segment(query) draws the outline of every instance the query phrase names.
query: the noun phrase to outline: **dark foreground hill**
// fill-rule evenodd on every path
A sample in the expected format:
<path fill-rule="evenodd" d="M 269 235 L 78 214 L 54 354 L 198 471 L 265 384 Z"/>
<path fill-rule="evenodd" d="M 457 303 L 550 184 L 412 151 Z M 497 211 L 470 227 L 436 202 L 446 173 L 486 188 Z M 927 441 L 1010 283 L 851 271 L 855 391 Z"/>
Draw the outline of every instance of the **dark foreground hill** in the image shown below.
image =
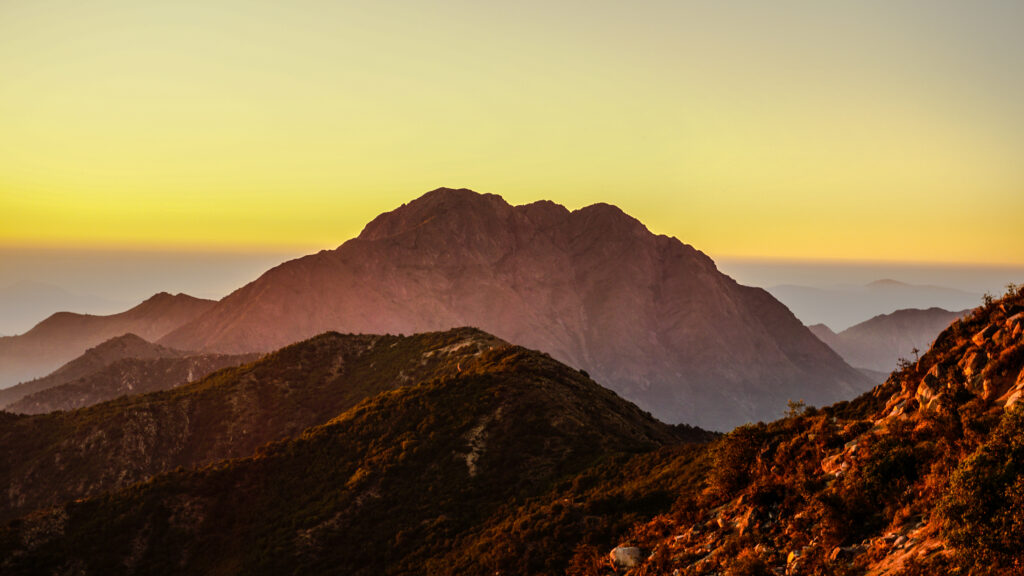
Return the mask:
<path fill-rule="evenodd" d="M 0 468 L 0 483 L 7 487 L 0 495 L 0 521 L 34 509 L 123 487 L 179 466 L 194 467 L 226 459 L 250 456 L 266 442 L 296 437 L 309 427 L 324 423 L 366 399 L 393 388 L 453 373 L 482 350 L 508 344 L 476 330 L 465 329 L 403 338 L 391 336 L 347 336 L 331 333 L 285 348 L 249 365 L 221 370 L 196 383 L 166 391 L 123 398 L 74 411 L 25 416 L 0 413 L 0 461 L 10 464 Z"/>
<path fill-rule="evenodd" d="M 674 238 L 656 235 L 614 206 L 599 204 L 572 211 L 548 201 L 513 207 L 499 197 L 463 190 L 439 189 L 370 222 L 359 236 L 338 248 L 284 263 L 222 300 L 211 310 L 160 341 L 171 347 L 232 353 L 270 350 L 327 330 L 360 333 L 413 333 L 475 325 L 504 339 L 546 352 L 570 366 L 587 370 L 595 379 L 668 422 L 683 422 L 725 431 L 741 423 L 779 418 L 789 399 L 820 405 L 851 398 L 869 388 L 872 383 L 812 335 L 784 306 L 762 289 L 741 286 L 717 270 L 711 258 Z"/>
<path fill-rule="evenodd" d="M 915 350 L 919 353 L 928 349 L 936 337 L 955 320 L 967 314 L 968 310 L 953 312 L 939 308 L 898 310 L 890 314 L 879 315 L 851 327 L 837 334 L 822 323 L 809 327 L 812 332 L 844 358 L 852 366 L 887 374 L 896 369 L 901 358 L 915 360 Z"/>
<path fill-rule="evenodd" d="M 24 459 L 46 463 L 59 458 L 70 465 L 87 445 L 93 467 L 118 457 L 112 469 L 170 470 L 147 481 L 24 517 L 0 530 L 0 569 L 3 573 L 166 574 L 411 574 L 429 571 L 444 574 L 490 574 L 503 565 L 517 573 L 564 569 L 580 539 L 602 543 L 625 526 L 671 504 L 671 489 L 690 489 L 700 481 L 701 448 L 677 447 L 682 431 L 662 424 L 580 373 L 536 352 L 508 345 L 473 329 L 410 337 L 346 337 L 330 334 L 285 349 L 247 368 L 223 371 L 196 385 L 60 415 L 64 420 L 6 417 L 4 430 L 23 429 L 22 443 L 45 432 L 55 443 L 37 447 Z M 93 473 L 84 464 L 63 471 L 70 484 Z M 202 469 L 173 469 L 187 454 L 192 462 L 218 461 Z M 111 429 L 103 422 L 115 416 L 142 424 Z M 283 434 L 286 439 L 266 445 L 247 458 L 228 460 Z M 307 428 L 296 419 L 309 411 L 324 422 Z M 262 428 L 259 441 L 237 443 L 237 439 Z M 214 414 L 233 428 L 228 432 L 209 419 Z M 105 483 L 109 489 L 127 484 L 116 479 Z M 589 494 L 590 502 L 573 501 Z"/>
<path fill-rule="evenodd" d="M 215 302 L 180 294 L 175 295 L 161 293 L 124 312 L 107 316 L 100 316 L 62 312 L 54 314 L 41 322 L 24 334 L 0 338 L 0 387 L 4 388 L 49 374 L 65 363 L 82 355 L 86 350 L 110 339 L 130 333 L 149 341 L 155 341 L 209 309 Z M 6 404 L 13 401 L 10 396 L 0 396 L 0 402 Z"/>

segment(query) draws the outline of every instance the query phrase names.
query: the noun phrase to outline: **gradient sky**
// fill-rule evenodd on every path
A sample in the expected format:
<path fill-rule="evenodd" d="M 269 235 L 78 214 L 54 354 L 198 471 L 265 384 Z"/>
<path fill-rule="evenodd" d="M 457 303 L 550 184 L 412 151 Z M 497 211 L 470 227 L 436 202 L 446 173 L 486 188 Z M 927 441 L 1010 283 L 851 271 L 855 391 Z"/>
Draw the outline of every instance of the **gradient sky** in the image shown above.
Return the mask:
<path fill-rule="evenodd" d="M 521 203 L 547 198 L 574 208 L 600 201 L 616 204 L 658 232 L 673 235 L 717 257 L 1024 264 L 1024 33 L 1024 3 L 1018 1 L 698 2 L 673 1 L 585 2 L 382 1 L 376 2 L 213 0 L 175 2 L 29 0 L 0 2 L 0 249 L 60 248 L 308 252 L 339 245 L 375 216 L 438 186 L 467 187 Z"/>

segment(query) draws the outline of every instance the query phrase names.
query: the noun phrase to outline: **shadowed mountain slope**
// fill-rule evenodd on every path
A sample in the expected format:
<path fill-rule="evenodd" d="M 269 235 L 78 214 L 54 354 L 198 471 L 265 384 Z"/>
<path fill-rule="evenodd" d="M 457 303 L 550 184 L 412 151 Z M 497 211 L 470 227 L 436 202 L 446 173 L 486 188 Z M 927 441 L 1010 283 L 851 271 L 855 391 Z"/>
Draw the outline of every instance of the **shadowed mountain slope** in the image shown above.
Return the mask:
<path fill-rule="evenodd" d="M 497 196 L 441 188 L 370 222 L 359 236 L 338 248 L 284 263 L 222 300 L 210 311 L 160 340 L 167 346 L 231 353 L 268 350 L 328 330 L 362 333 L 414 333 L 470 324 L 524 346 L 545 351 L 567 364 L 589 371 L 596 379 L 664 420 L 723 430 L 745 422 L 778 417 L 790 398 L 820 405 L 855 396 L 871 384 L 810 333 L 785 307 L 763 290 L 740 285 L 718 271 L 709 257 L 671 237 L 657 236 L 613 205 L 597 204 L 573 211 L 548 201 L 513 207 Z"/>
<path fill-rule="evenodd" d="M 113 493 L 34 514 L 0 529 L 0 568 L 5 574 L 73 572 L 86 574 L 165 573 L 327 574 L 421 574 L 424 562 L 450 552 L 452 542 L 487 527 L 502 530 L 495 517 L 523 506 L 538 513 L 562 490 L 583 471 L 598 465 L 589 482 L 592 486 L 626 471 L 688 469 L 700 461 L 695 452 L 662 453 L 646 464 L 628 461 L 629 455 L 645 453 L 680 441 L 676 430 L 657 421 L 579 372 L 537 352 L 505 344 L 475 330 L 403 338 L 323 336 L 285 349 L 225 379 L 226 372 L 175 392 L 138 397 L 152 410 L 174 403 L 177 395 L 190 395 L 195 407 L 212 404 L 213 397 L 197 398 L 203 388 L 235 403 L 243 389 L 263 386 L 268 408 L 289 401 L 281 392 L 323 406 L 343 407 L 346 403 L 325 401 L 328 391 L 354 399 L 358 390 L 380 392 L 292 438 L 262 447 L 253 457 L 226 461 L 198 470 L 175 470 Z M 351 368 L 372 383 L 349 376 L 311 394 L 315 379 L 304 372 L 319 366 L 324 373 Z M 478 561 L 456 570 L 454 557 L 449 564 L 439 564 L 439 573 L 493 574 L 493 568 Z M 280 419 L 278 410 L 249 419 L 236 412 L 230 420 L 241 426 Z M 323 365 L 322 349 L 340 345 L 359 348 Z M 627 490 L 612 493 L 643 508 L 653 505 Z M 71 414 L 80 421 L 100 417 L 85 410 Z M 84 424 L 94 430 L 82 438 L 89 443 L 101 423 Z M 272 385 L 261 371 L 279 372 Z M 606 513 L 595 508 L 591 525 Z M 584 526 L 567 518 L 554 523 Z M 225 443 L 231 434 L 214 434 Z"/>
<path fill-rule="evenodd" d="M 887 374 L 896 369 L 900 358 L 914 360 L 914 348 L 920 353 L 928 349 L 936 336 L 955 320 L 964 316 L 968 311 L 952 312 L 938 308 L 930 308 L 926 310 L 916 309 L 899 310 L 890 314 L 879 315 L 836 334 L 824 325 L 820 324 L 809 327 L 812 332 L 842 356 L 850 365 Z"/>
<path fill-rule="evenodd" d="M 391 336 L 344 336 L 332 332 L 278 351 L 250 365 L 221 370 L 199 382 L 166 391 L 129 397 L 73 411 L 26 416 L 0 413 L 0 460 L 11 464 L 0 468 L 0 480 L 8 489 L 0 495 L 0 521 L 28 511 L 131 484 L 177 466 L 191 467 L 224 459 L 248 456 L 266 442 L 298 436 L 305 429 L 325 422 L 370 396 L 427 378 L 437 378 L 459 372 L 483 350 L 509 345 L 477 330 L 463 329 L 403 338 Z"/>
<path fill-rule="evenodd" d="M 195 318 L 212 307 L 213 301 L 194 298 L 184 294 L 159 293 L 126 312 L 107 316 L 97 316 L 64 312 L 54 314 L 24 334 L 0 338 L 0 387 L 6 387 L 51 373 L 63 364 L 81 355 L 89 348 L 116 337 L 131 333 L 150 341 L 154 341 Z"/>

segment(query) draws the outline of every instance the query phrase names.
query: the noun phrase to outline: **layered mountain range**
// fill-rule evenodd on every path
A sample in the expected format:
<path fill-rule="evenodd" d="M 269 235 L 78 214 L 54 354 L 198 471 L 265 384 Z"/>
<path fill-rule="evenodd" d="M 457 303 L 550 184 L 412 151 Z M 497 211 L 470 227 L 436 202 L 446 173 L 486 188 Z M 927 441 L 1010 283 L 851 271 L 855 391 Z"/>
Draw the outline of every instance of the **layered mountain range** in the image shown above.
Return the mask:
<path fill-rule="evenodd" d="M 227 353 L 264 352 L 329 330 L 358 333 L 415 333 L 472 325 L 519 344 L 548 352 L 561 361 L 582 370 L 664 420 L 726 431 L 741 423 L 776 418 L 790 399 L 820 405 L 851 397 L 871 386 L 869 381 L 811 334 L 788 310 L 764 290 L 742 286 L 718 271 L 709 257 L 674 238 L 652 234 L 642 224 L 612 205 L 598 204 L 572 211 L 548 201 L 513 207 L 499 197 L 466 190 L 439 189 L 370 222 L 359 236 L 337 248 L 281 264 L 158 341 L 173 348 Z"/>
<path fill-rule="evenodd" d="M 59 312 L 50 316 L 25 333 L 17 336 L 0 337 L 0 388 L 41 377 L 83 354 L 86 350 L 110 339 L 130 333 L 153 342 L 209 309 L 215 302 L 180 294 L 159 293 L 127 311 L 117 314 L 101 316 L 68 312 Z"/>
<path fill-rule="evenodd" d="M 1019 574 L 1024 528 L 1024 290 L 1018 290 L 954 322 L 923 355 L 859 398 L 818 409 L 792 407 L 786 419 L 747 426 L 718 439 L 692 429 L 664 425 L 571 367 L 471 328 L 405 337 L 326 334 L 285 348 L 249 365 L 216 373 L 195 384 L 70 411 L 28 417 L 0 413 L 0 460 L 16 464 L 0 471 L 6 489 L 0 515 L 9 522 L 0 527 L 0 572 L 7 574 L 299 573 L 304 574 L 570 574 L 575 576 L 752 574 Z"/>
<path fill-rule="evenodd" d="M 614 477 L 628 460 L 700 433 L 664 425 L 583 375 L 543 354 L 514 346 L 472 328 L 407 337 L 325 334 L 283 349 L 251 365 L 214 374 L 203 381 L 171 391 L 144 395 L 71 412 L 31 416 L 0 415 L 0 457 L 16 465 L 0 470 L 5 486 L 0 518 L 8 520 L 39 508 L 61 505 L 17 520 L 0 529 L 0 570 L 6 574 L 66 572 L 98 574 L 183 572 L 268 574 L 303 573 L 389 574 L 419 572 L 426 562 L 439 562 L 454 539 L 466 539 L 468 549 L 490 529 L 505 530 L 503 520 L 525 502 L 550 503 L 552 490 L 569 480 L 581 488 Z M 624 505 L 653 506 L 634 495 L 608 504 L 575 530 L 621 512 Z M 696 452 L 684 448 L 657 458 L 661 465 L 693 462 Z M 527 562 L 565 566 L 565 559 L 536 556 Z M 461 554 L 437 568 L 455 574 Z M 579 475 L 590 468 L 589 481 Z"/>
<path fill-rule="evenodd" d="M 852 366 L 876 372 L 880 375 L 879 382 L 883 381 L 888 373 L 896 369 L 900 359 L 913 360 L 922 352 L 928 349 L 936 337 L 955 320 L 970 312 L 966 310 L 955 312 L 933 307 L 928 309 L 906 309 L 880 315 L 836 333 L 823 324 L 817 324 L 809 327 L 812 332 L 837 352 Z"/>

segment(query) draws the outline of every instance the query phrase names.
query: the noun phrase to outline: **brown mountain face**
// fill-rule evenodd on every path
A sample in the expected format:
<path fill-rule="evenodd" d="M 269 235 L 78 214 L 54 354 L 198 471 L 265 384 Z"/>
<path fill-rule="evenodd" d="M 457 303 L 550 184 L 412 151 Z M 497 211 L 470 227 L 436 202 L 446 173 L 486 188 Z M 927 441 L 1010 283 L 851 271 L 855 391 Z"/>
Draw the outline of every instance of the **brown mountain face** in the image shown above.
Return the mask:
<path fill-rule="evenodd" d="M 890 314 L 879 315 L 845 330 L 837 334 L 823 324 L 808 327 L 815 335 L 843 357 L 850 365 L 887 374 L 896 369 L 900 358 L 914 360 L 914 349 L 921 353 L 929 348 L 935 337 L 953 321 L 964 316 L 968 311 L 952 312 L 934 307 L 926 310 L 918 309 L 898 310 Z"/>
<path fill-rule="evenodd" d="M 128 311 L 108 316 L 99 316 L 61 312 L 54 314 L 22 335 L 0 338 L 0 388 L 48 374 L 67 362 L 81 355 L 89 348 L 115 337 L 133 333 L 146 340 L 154 341 L 206 311 L 215 303 L 210 300 L 199 299 L 183 294 L 159 293 Z"/>
<path fill-rule="evenodd" d="M 763 290 L 742 286 L 718 271 L 709 257 L 673 238 L 651 234 L 642 224 L 612 205 L 598 204 L 572 211 L 548 201 L 513 207 L 499 197 L 466 190 L 439 189 L 370 222 L 359 236 L 338 248 L 284 263 L 224 299 L 209 311 L 160 340 L 166 346 L 229 353 L 267 351 L 327 330 L 361 333 L 416 333 L 467 325 L 479 327 L 509 341 L 548 352 L 565 363 L 586 370 L 600 381 L 664 420 L 723 430 L 745 422 L 776 418 L 791 398 L 818 405 L 852 397 L 870 386 L 866 379 L 816 338 L 785 307 Z"/>

